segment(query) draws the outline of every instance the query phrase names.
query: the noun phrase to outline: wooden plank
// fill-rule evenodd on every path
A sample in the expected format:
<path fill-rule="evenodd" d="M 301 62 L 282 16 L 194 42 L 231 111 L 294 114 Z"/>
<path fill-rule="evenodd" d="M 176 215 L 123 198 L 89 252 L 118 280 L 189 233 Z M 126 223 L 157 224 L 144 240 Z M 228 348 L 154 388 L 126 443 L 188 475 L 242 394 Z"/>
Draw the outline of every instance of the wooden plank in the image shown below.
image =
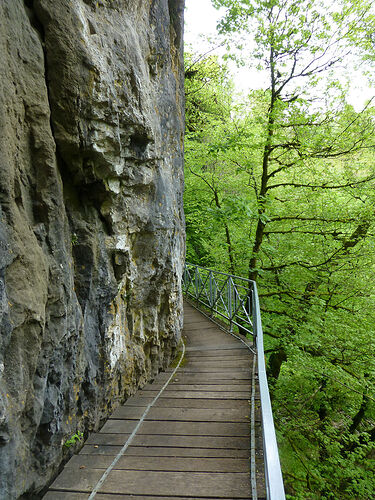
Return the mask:
<path fill-rule="evenodd" d="M 236 355 L 230 356 L 220 356 L 216 357 L 206 356 L 190 356 L 185 360 L 184 365 L 187 363 L 193 363 L 197 364 L 199 363 L 203 365 L 203 366 L 207 364 L 212 363 L 220 364 L 222 362 L 231 363 L 236 366 L 236 363 L 240 363 L 252 366 L 253 358 L 252 356 L 240 356 Z"/>
<path fill-rule="evenodd" d="M 195 350 L 191 350 L 187 351 L 186 356 L 191 358 L 204 360 L 212 358 L 216 359 L 219 358 L 228 359 L 237 358 L 250 359 L 253 357 L 253 353 L 248 349 L 239 349 L 235 348 L 229 349 L 214 349 L 210 348 L 210 349 Z"/>
<path fill-rule="evenodd" d="M 161 499 L 170 500 L 186 500 L 186 496 L 149 496 L 145 497 L 142 495 L 138 495 L 130 494 L 132 495 L 122 494 L 118 495 L 108 494 L 99 494 L 101 493 L 95 495 L 95 500 L 126 500 L 130 499 L 137 500 L 163 500 Z M 88 496 L 87 493 L 66 492 L 54 490 L 47 493 L 43 498 L 43 500 L 87 500 Z M 212 497 L 204 497 L 200 496 L 198 500 L 212 500 Z M 264 500 L 259 498 L 258 498 L 258 500 Z"/>
<path fill-rule="evenodd" d="M 221 367 L 228 366 L 232 368 L 235 368 L 239 366 L 243 367 L 244 366 L 246 367 L 250 365 L 250 358 L 248 359 L 242 358 L 244 359 L 224 359 L 226 360 L 209 359 L 202 361 L 201 359 L 197 359 L 193 357 L 189 357 L 185 362 L 184 367 L 187 364 L 192 365 L 215 366 Z"/>
<path fill-rule="evenodd" d="M 198 436 L 168 435 L 139 435 L 137 434 L 132 442 L 132 446 L 149 446 L 172 447 L 214 448 L 249 449 L 249 441 L 248 437 Z M 87 444 L 98 445 L 123 445 L 130 434 L 114 434 L 94 433 L 89 436 L 86 442 Z"/>
<path fill-rule="evenodd" d="M 249 362 L 237 369 L 238 365 L 237 360 L 233 361 L 233 369 L 224 368 L 222 371 L 220 362 L 217 368 L 208 372 L 202 371 L 206 365 L 206 363 L 198 363 L 194 361 L 192 363 L 188 360 L 184 363 L 184 367 L 189 366 L 188 374 L 195 376 L 198 383 L 205 383 L 205 377 L 210 384 L 210 380 L 214 380 L 216 384 L 216 380 L 221 372 L 223 383 L 227 383 L 228 380 L 244 378 L 248 381 L 250 379 L 251 369 L 251 363 Z M 172 374 L 173 369 L 167 369 L 166 371 L 160 373 L 146 385 L 148 386 L 152 384 L 161 386 L 165 384 Z M 180 369 L 173 377 L 170 383 L 173 383 L 184 375 L 183 369 Z M 138 392 L 144 388 L 145 386 L 138 388 Z M 207 373 L 207 375 L 202 377 L 201 373 Z"/>
<path fill-rule="evenodd" d="M 187 379 L 189 378 L 194 379 L 198 382 L 209 383 L 207 384 L 214 383 L 221 380 L 225 383 L 229 381 L 231 383 L 237 383 L 232 381 L 242 380 L 246 380 L 247 383 L 250 384 L 251 376 L 251 370 L 242 370 L 222 371 L 218 370 L 214 372 L 204 372 L 203 381 L 201 372 L 188 370 L 184 371 L 179 371 L 172 379 L 172 383 L 176 380 L 180 380 L 186 377 Z"/>
<path fill-rule="evenodd" d="M 168 390 L 170 391 L 165 391 L 161 394 L 159 399 L 169 398 L 172 399 L 176 398 L 193 399 L 245 399 L 245 400 L 249 398 L 249 391 L 236 391 L 238 392 L 230 391 L 178 391 Z M 157 396 L 159 391 L 153 391 L 142 391 L 142 395 L 153 398 L 153 397 Z"/>
<path fill-rule="evenodd" d="M 218 326 L 200 313 L 197 314 L 192 316 L 187 315 L 186 318 L 184 313 L 184 328 L 187 327 L 191 328 L 190 327 L 196 324 L 209 325 L 218 328 Z"/>
<path fill-rule="evenodd" d="M 198 316 L 201 318 L 205 318 L 205 316 L 197 309 L 190 304 L 184 302 L 184 318 L 188 318 L 196 316 Z"/>
<path fill-rule="evenodd" d="M 248 423 L 236 422 L 226 423 L 228 422 L 205 422 L 157 421 L 144 421 L 138 431 L 136 435 L 160 435 L 158 436 L 171 435 L 198 436 L 250 436 L 250 427 Z M 136 421 L 132 420 L 119 420 L 111 419 L 106 422 L 102 428 L 101 432 L 110 434 L 114 433 L 125 434 L 131 433 L 136 425 Z"/>
<path fill-rule="evenodd" d="M 216 361 L 227 361 L 229 360 L 234 361 L 238 360 L 250 362 L 252 359 L 251 353 L 243 352 L 243 354 L 238 354 L 237 352 L 233 353 L 230 350 L 223 354 L 223 351 L 216 351 L 222 354 L 212 354 L 212 350 L 203 355 L 202 356 L 201 351 L 196 351 L 194 352 L 189 352 L 187 358 L 191 361 L 197 362 L 198 361 L 205 363 L 205 362 Z"/>
<path fill-rule="evenodd" d="M 103 470 L 99 469 L 91 469 L 75 471 L 69 468 L 65 468 L 62 472 L 51 485 L 51 489 L 63 490 L 68 491 L 85 492 L 90 493 L 94 488 L 97 483 L 100 479 L 103 474 Z"/>
<path fill-rule="evenodd" d="M 152 457 L 124 456 L 119 459 L 114 468 L 116 470 L 174 471 L 209 472 L 249 472 L 249 459 L 225 458 L 176 457 L 162 457 L 156 456 Z M 75 455 L 70 460 L 65 467 L 72 468 L 79 470 L 90 468 L 97 469 L 106 469 L 112 464 L 114 457 L 106 455 Z"/>
<path fill-rule="evenodd" d="M 195 473 L 183 472 L 124 471 L 112 470 L 100 489 L 100 493 L 150 495 L 169 496 L 178 494 L 183 491 L 185 497 L 197 499 L 201 496 L 232 499 L 239 498 L 249 499 L 249 474 L 245 473 Z M 103 471 L 94 469 L 85 469 L 76 471 L 67 467 L 53 484 L 52 488 L 60 490 L 85 492 L 90 493 L 100 477 Z"/>
<path fill-rule="evenodd" d="M 238 371 L 237 369 L 221 371 L 218 368 L 216 371 L 204 372 L 202 381 L 202 374 L 199 370 L 193 369 L 182 371 L 183 370 L 178 371 L 171 381 L 172 384 L 184 377 L 190 377 L 199 383 L 233 383 L 232 380 L 246 380 L 246 383 L 250 384 L 251 374 L 250 367 L 249 369 Z M 143 387 L 147 386 L 151 384 L 158 385 L 164 385 L 167 380 L 170 376 L 172 372 L 168 372 L 157 376 L 153 381 Z"/>
<path fill-rule="evenodd" d="M 210 348 L 205 350 L 190 350 L 185 353 L 185 357 L 191 359 L 204 361 L 206 360 L 222 358 L 223 359 L 233 359 L 237 358 L 250 361 L 253 357 L 253 353 L 248 349 L 239 350 L 237 349 L 226 349 L 228 350 L 220 349 L 214 349 Z"/>
<path fill-rule="evenodd" d="M 217 331 L 218 335 L 224 336 L 224 335 L 229 337 L 229 335 L 220 329 L 219 328 L 215 323 L 203 320 L 204 321 L 197 321 L 186 323 L 183 328 L 183 333 L 188 333 L 190 340 L 198 329 L 198 331 L 202 330 L 202 331 L 210 329 Z"/>
<path fill-rule="evenodd" d="M 190 342 L 187 341 L 186 344 L 188 350 L 190 346 L 192 347 L 199 346 L 199 351 L 207 347 L 211 348 L 213 347 L 217 348 L 221 348 L 225 347 L 231 350 L 238 347 L 237 345 L 233 343 L 231 339 L 216 339 L 216 332 L 212 335 L 208 336 L 208 334 L 199 333 L 199 338 L 196 339 L 190 338 Z M 186 351 L 190 353 L 190 350 Z"/>
<path fill-rule="evenodd" d="M 63 491 L 53 491 L 50 490 L 43 496 L 43 500 L 87 500 L 88 497 L 86 493 L 65 492 Z M 99 496 L 96 496 L 96 499 L 99 500 Z M 112 499 L 113 500 L 113 496 Z"/>
<path fill-rule="evenodd" d="M 196 329 L 189 327 L 187 342 L 188 344 L 195 345 L 199 344 L 204 346 L 209 344 L 212 345 L 219 345 L 219 344 L 236 346 L 236 342 L 239 342 L 235 338 L 229 335 L 224 333 L 220 330 L 216 328 L 211 327 L 206 329 L 200 328 L 196 328 Z M 184 331 L 182 332 L 186 334 L 188 332 Z"/>
<path fill-rule="evenodd" d="M 234 384 L 238 387 L 245 386 L 247 389 L 251 382 L 250 378 L 249 380 L 250 375 L 239 375 L 237 379 L 218 379 L 216 375 L 210 374 L 209 373 L 210 377 L 205 377 L 204 383 L 208 385 L 215 385 L 219 386 L 228 385 L 234 385 Z M 177 377 L 172 380 L 170 384 L 171 387 L 182 385 L 195 385 L 199 383 L 200 375 L 196 374 L 181 374 L 177 379 Z M 145 385 L 144 389 L 147 387 Z"/>
<path fill-rule="evenodd" d="M 210 386 L 210 390 L 216 387 L 219 391 L 225 388 L 234 387 L 238 391 L 248 391 L 251 383 L 250 375 L 245 373 L 236 375 L 237 378 L 226 379 L 224 378 L 218 378 L 217 374 L 210 373 L 204 382 L 205 386 Z M 201 378 L 201 374 L 188 373 L 182 374 L 172 380 L 165 390 L 181 390 L 184 386 L 194 389 L 199 386 L 199 381 Z M 160 390 L 164 386 L 164 383 L 154 383 L 145 385 L 142 389 L 138 391 L 137 396 L 144 394 L 148 391 Z"/>
<path fill-rule="evenodd" d="M 237 346 L 236 342 L 239 342 L 231 338 L 225 336 L 218 338 L 216 331 L 212 330 L 207 330 L 203 332 L 197 330 L 195 339 L 193 333 L 189 333 L 189 339 L 187 342 L 187 346 L 195 346 L 199 345 L 204 348 L 209 346 L 211 347 L 215 346 L 217 348 L 220 346 L 224 346 L 233 348 Z"/>
<path fill-rule="evenodd" d="M 191 371 L 196 373 L 215 372 L 230 372 L 233 370 L 237 372 L 244 372 L 251 373 L 251 364 L 248 362 L 237 361 L 217 362 L 203 363 L 201 362 L 187 361 L 181 369 L 181 374 L 187 371 Z M 204 375 L 202 378 L 202 382 L 204 385 Z"/>
<path fill-rule="evenodd" d="M 186 311 L 184 306 L 184 323 L 192 321 L 194 321 L 196 317 L 197 318 L 201 321 L 206 321 L 209 319 L 205 316 L 199 311 L 195 309 L 187 309 Z"/>
<path fill-rule="evenodd" d="M 200 366 L 195 366 L 195 367 L 183 365 L 177 373 L 177 377 L 186 374 L 191 374 L 195 375 L 209 373 L 215 373 L 218 378 L 222 378 L 226 379 L 227 376 L 234 375 L 250 375 L 251 371 L 250 367 L 207 367 L 203 364 Z M 204 377 L 207 375 L 202 375 L 202 381 L 204 381 Z M 167 370 L 167 373 L 171 374 L 171 371 Z"/>
<path fill-rule="evenodd" d="M 238 367 L 232 368 L 234 367 L 218 367 L 212 366 L 214 367 L 206 366 L 202 365 L 198 367 L 186 366 L 185 365 L 180 368 L 178 373 L 220 373 L 220 374 L 231 373 L 234 371 L 237 373 L 250 373 L 250 367 Z"/>
<path fill-rule="evenodd" d="M 191 313 L 187 312 L 185 316 L 185 310 L 184 312 L 184 326 L 188 326 L 191 324 L 198 322 L 209 322 L 212 324 L 216 325 L 215 323 L 211 321 L 199 312 L 195 313 Z"/>
<path fill-rule="evenodd" d="M 237 343 L 237 345 L 229 345 L 227 344 L 223 345 L 219 345 L 217 342 L 212 345 L 201 345 L 200 346 L 198 342 L 196 345 L 186 347 L 186 353 L 195 352 L 199 352 L 201 353 L 214 351 L 221 352 L 230 351 L 228 352 L 235 351 L 240 351 L 247 352 L 250 350 L 246 346 L 241 343 Z"/>
<path fill-rule="evenodd" d="M 159 408 L 152 408 L 146 417 L 146 421 L 149 420 L 171 421 L 170 420 L 181 421 L 220 422 L 247 422 L 249 419 L 249 415 L 250 411 L 244 413 L 243 408 L 207 409 L 174 408 L 172 412 L 170 408 Z M 142 406 L 138 407 L 122 406 L 115 411 L 110 418 L 113 419 L 134 419 L 139 420 L 143 413 L 145 408 Z"/>
<path fill-rule="evenodd" d="M 236 408 L 243 407 L 248 413 L 249 409 L 249 399 L 220 399 L 222 398 L 215 399 L 199 398 L 189 399 L 184 397 L 176 398 L 170 398 L 164 397 L 158 399 L 155 404 L 155 407 L 176 408 L 208 409 L 213 408 Z M 128 399 L 124 405 L 125 406 L 146 406 L 153 401 L 153 397 L 135 396 Z"/>
<path fill-rule="evenodd" d="M 250 388 L 248 384 L 233 384 L 227 383 L 221 384 L 193 384 L 171 383 L 165 388 L 164 392 L 166 393 L 170 391 L 186 391 L 215 392 L 219 391 L 228 392 L 245 392 L 250 395 Z M 156 384 L 149 384 L 142 389 L 141 393 L 147 395 L 148 392 L 159 391 L 162 387 L 162 385 Z"/>
<path fill-rule="evenodd" d="M 251 376 L 250 372 L 242 372 L 238 373 L 227 373 L 223 378 L 219 378 L 219 373 L 206 373 L 204 377 L 204 382 L 207 384 L 223 384 L 228 383 L 245 384 L 248 386 L 251 382 Z M 175 376 L 172 380 L 171 384 L 180 383 L 192 384 L 196 383 L 201 382 L 201 374 L 193 373 L 180 373 Z"/>
<path fill-rule="evenodd" d="M 184 334 L 187 330 L 190 334 L 193 332 L 199 331 L 203 334 L 208 331 L 215 331 L 215 333 L 218 329 L 220 331 L 216 325 L 211 323 L 212 324 L 209 324 L 205 322 L 195 322 L 184 326 L 183 331 Z"/>
<path fill-rule="evenodd" d="M 200 496 L 205 496 L 217 498 L 227 498 L 231 499 L 242 498 L 248 499 L 249 495 L 250 481 L 248 473 L 199 473 L 177 472 L 161 472 L 157 473 L 153 472 L 125 471 L 112 471 L 103 485 L 100 491 L 107 493 L 127 493 L 148 495 L 152 494 L 165 495 L 174 495 L 184 492 L 185 497 L 196 499 Z"/>
<path fill-rule="evenodd" d="M 238 344 L 234 345 L 226 345 L 225 348 L 220 348 L 216 345 L 207 345 L 201 346 L 195 345 L 190 347 L 185 348 L 185 357 L 191 357 L 198 358 L 203 360 L 209 358 L 217 357 L 230 358 L 235 357 L 251 359 L 254 354 L 251 350 L 242 344 L 243 346 L 241 349 Z"/>
<path fill-rule="evenodd" d="M 237 459 L 244 458 L 248 459 L 250 452 L 248 448 L 240 449 L 192 447 L 170 447 L 166 446 L 162 447 L 154 446 L 136 446 L 130 445 L 126 452 L 126 456 L 157 457 L 198 457 L 207 458 L 211 457 L 226 458 L 235 458 Z M 116 456 L 120 451 L 122 447 L 121 445 L 92 445 L 87 444 L 80 450 L 80 455 L 103 455 Z"/>

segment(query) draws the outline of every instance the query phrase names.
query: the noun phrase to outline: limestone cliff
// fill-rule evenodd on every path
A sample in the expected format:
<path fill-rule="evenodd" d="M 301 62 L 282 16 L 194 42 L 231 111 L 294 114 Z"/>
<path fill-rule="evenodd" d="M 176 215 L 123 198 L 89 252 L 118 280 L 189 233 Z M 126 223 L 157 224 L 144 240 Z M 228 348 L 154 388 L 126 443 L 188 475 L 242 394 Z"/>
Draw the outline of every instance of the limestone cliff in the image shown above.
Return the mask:
<path fill-rule="evenodd" d="M 100 426 L 114 407 L 169 363 L 179 341 L 182 304 L 180 286 L 183 247 L 182 180 L 183 103 L 182 80 L 182 0 L 0 0 L 0 284 L 0 499 L 28 498 L 48 482 L 69 450 L 63 443 L 79 430 L 86 434 Z"/>

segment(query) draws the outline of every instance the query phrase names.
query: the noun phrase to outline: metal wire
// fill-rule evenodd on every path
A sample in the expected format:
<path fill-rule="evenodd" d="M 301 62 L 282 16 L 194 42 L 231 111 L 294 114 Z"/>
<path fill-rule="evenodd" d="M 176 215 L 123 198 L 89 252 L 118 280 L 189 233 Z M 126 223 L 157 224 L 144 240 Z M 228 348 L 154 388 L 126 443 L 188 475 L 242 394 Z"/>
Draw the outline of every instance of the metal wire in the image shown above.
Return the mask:
<path fill-rule="evenodd" d="M 137 431 L 138 431 L 150 410 L 154 405 L 175 375 L 181 364 L 185 354 L 185 345 L 182 339 L 182 351 L 177 365 L 168 379 L 154 398 L 147 406 L 136 426 L 112 462 L 104 472 L 94 487 L 91 493 L 88 498 L 88 500 L 94 499 L 99 490 L 107 478 L 110 473 L 124 454 L 136 435 Z"/>

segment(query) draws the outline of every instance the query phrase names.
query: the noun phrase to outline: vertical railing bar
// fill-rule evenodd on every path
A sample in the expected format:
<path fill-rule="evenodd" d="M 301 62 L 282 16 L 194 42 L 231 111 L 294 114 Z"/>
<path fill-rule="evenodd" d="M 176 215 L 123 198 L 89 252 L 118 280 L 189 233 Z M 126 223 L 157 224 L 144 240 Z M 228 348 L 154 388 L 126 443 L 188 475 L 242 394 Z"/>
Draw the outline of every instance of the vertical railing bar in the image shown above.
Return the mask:
<path fill-rule="evenodd" d="M 247 303 L 249 319 L 251 317 L 252 313 L 252 309 L 253 309 L 251 305 L 252 290 L 248 292 L 247 297 Z M 253 333 L 255 336 L 254 327 L 254 321 L 252 317 L 252 321 L 251 326 L 253 329 Z"/>
<path fill-rule="evenodd" d="M 230 332 L 234 331 L 233 330 L 232 317 L 232 295 L 231 278 L 229 277 L 227 281 L 227 288 L 228 306 L 228 310 L 230 325 Z"/>
<path fill-rule="evenodd" d="M 217 284 L 215 278 L 213 278 L 213 310 L 213 311 L 217 310 L 215 309 L 217 302 Z"/>
<path fill-rule="evenodd" d="M 199 297 L 198 290 L 198 266 L 195 266 L 195 297 L 198 301 L 198 295 Z"/>
<path fill-rule="evenodd" d="M 213 312 L 213 298 L 212 281 L 212 271 L 210 271 L 209 274 L 209 300 L 211 312 L 211 316 Z"/>

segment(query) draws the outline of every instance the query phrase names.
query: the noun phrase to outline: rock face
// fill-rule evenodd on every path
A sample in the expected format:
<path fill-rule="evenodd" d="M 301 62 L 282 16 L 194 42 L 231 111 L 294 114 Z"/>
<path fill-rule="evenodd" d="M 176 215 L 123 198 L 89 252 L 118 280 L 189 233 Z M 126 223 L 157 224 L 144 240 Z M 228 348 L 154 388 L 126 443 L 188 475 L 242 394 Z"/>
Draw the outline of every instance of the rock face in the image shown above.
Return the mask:
<path fill-rule="evenodd" d="M 180 285 L 184 242 L 182 204 L 183 95 L 182 82 L 182 28 L 183 0 L 1 0 L 0 7 L 0 318 L 0 499 L 34 498 L 55 474 L 61 461 L 72 450 L 63 444 L 76 433 L 97 430 L 114 407 L 169 364 L 180 338 L 182 303 Z"/>

